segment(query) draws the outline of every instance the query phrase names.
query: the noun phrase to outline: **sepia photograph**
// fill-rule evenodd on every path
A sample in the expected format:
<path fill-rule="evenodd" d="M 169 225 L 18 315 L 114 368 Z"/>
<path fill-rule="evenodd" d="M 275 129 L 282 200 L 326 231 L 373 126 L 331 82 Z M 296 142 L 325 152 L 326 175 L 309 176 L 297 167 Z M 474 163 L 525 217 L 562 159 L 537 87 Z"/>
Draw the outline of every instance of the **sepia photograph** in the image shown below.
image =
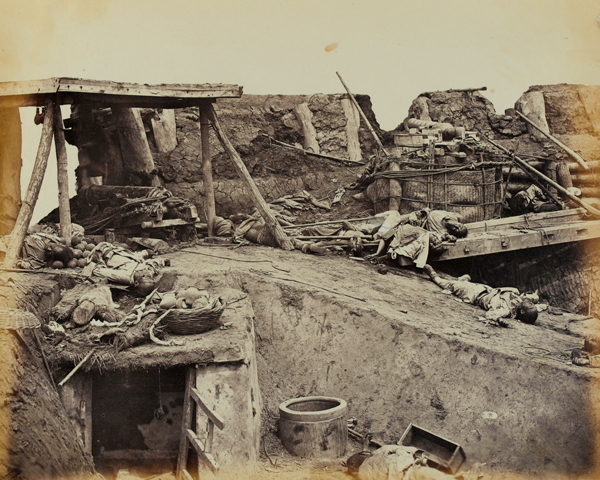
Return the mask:
<path fill-rule="evenodd" d="M 600 8 L 599 0 L 370 0 L 1 0 L 0 13 L 0 480 L 591 480 L 600 478 Z"/>

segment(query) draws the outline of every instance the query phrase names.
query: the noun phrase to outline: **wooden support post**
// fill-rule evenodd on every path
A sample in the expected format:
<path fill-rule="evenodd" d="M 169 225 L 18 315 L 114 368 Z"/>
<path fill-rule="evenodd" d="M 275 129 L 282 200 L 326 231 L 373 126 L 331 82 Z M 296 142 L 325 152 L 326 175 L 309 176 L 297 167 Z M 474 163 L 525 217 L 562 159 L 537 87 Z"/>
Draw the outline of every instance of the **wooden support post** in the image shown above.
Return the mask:
<path fill-rule="evenodd" d="M 374 130 L 363 111 L 360 107 L 358 103 L 353 95 L 338 72 L 336 73 L 342 84 L 346 90 L 350 98 L 358 110 L 374 138 L 386 156 L 389 156 L 389 154 L 384 147 L 381 141 Z"/>
<path fill-rule="evenodd" d="M 41 137 L 31 177 L 25 199 L 22 204 L 16 223 L 11 235 L 5 259 L 5 268 L 14 268 L 25 237 L 27 233 L 38 197 L 46 169 L 52 141 L 53 134 L 54 108 L 53 102 L 48 100 L 46 107 Z"/>
<path fill-rule="evenodd" d="M 2 107 L 0 111 L 0 235 L 6 235 L 10 234 L 15 224 L 19 212 L 21 200 L 21 190 L 20 183 L 22 162 L 21 155 L 22 134 L 21 129 L 21 121 L 18 107 Z"/>
<path fill-rule="evenodd" d="M 191 428 L 193 415 L 193 403 L 190 393 L 196 382 L 196 366 L 188 366 L 186 369 L 186 375 L 182 424 L 180 438 L 180 443 L 177 461 L 176 474 L 177 480 L 181 480 L 186 477 L 183 472 L 187 472 L 188 447 L 187 430 Z"/>
<path fill-rule="evenodd" d="M 202 164 L 204 192 L 205 206 L 205 210 L 208 228 L 208 237 L 214 236 L 214 225 L 216 213 L 215 207 L 214 188 L 212 172 L 212 166 L 210 150 L 209 135 L 209 119 L 206 106 L 199 106 L 199 113 L 201 132 L 201 142 Z"/>
<path fill-rule="evenodd" d="M 402 192 L 402 185 L 399 179 L 390 179 L 389 180 L 389 193 L 390 197 L 389 202 L 389 210 L 400 211 Z M 389 171 L 400 171 L 400 166 L 399 162 L 390 162 L 389 167 Z"/>
<path fill-rule="evenodd" d="M 347 149 L 350 160 L 357 162 L 362 162 L 362 155 L 359 138 L 360 115 L 358 110 L 351 101 L 350 99 L 345 98 L 340 101 L 347 120 L 345 129 L 347 140 Z"/>
<path fill-rule="evenodd" d="M 251 192 L 252 201 L 264 220 L 267 227 L 281 248 L 285 250 L 294 250 L 293 242 L 288 237 L 273 215 L 249 173 L 241 158 L 227 137 L 221 126 L 213 107 L 211 103 L 208 108 L 208 112 L 209 118 L 223 147 L 232 160 L 235 168 L 239 175 Z"/>
<path fill-rule="evenodd" d="M 309 108 L 307 103 L 303 103 L 294 107 L 293 110 L 296 117 L 301 126 L 303 135 L 303 147 L 305 150 L 309 150 L 315 153 L 320 153 L 320 148 L 316 138 L 316 131 L 312 123 L 312 119 L 313 115 Z"/>
<path fill-rule="evenodd" d="M 60 236 L 65 239 L 67 245 L 71 245 L 72 232 L 70 206 L 69 199 L 68 176 L 68 167 L 66 147 L 60 105 L 56 103 L 54 114 L 54 137 L 57 161 L 57 167 L 59 202 L 60 232 Z"/>
<path fill-rule="evenodd" d="M 155 173 L 155 166 L 151 152 L 149 147 L 140 113 L 138 109 L 113 106 L 111 109 L 117 123 L 118 127 L 121 149 L 125 170 L 128 174 L 130 178 L 128 184 L 135 180 L 137 185 L 150 186 L 157 186 L 161 184 Z"/>

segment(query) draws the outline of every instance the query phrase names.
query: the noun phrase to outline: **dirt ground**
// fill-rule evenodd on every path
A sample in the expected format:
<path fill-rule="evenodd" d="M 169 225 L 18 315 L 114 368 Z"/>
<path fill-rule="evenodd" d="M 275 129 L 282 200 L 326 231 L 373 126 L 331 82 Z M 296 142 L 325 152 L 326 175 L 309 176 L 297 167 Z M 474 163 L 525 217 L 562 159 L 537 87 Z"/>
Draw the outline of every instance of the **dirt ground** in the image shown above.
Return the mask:
<path fill-rule="evenodd" d="M 400 319 L 404 325 L 410 325 L 434 335 L 454 338 L 457 344 L 462 342 L 493 350 L 515 359 L 522 358 L 538 359 L 553 367 L 567 369 L 572 376 L 588 375 L 589 369 L 570 365 L 569 350 L 582 346 L 582 336 L 592 328 L 597 327 L 598 320 L 564 312 L 542 313 L 534 327 L 511 321 L 511 328 L 506 329 L 481 322 L 481 309 L 458 301 L 450 295 L 446 295 L 421 271 L 411 268 L 397 269 L 388 265 L 387 272 L 365 260 L 351 260 L 345 255 L 309 255 L 296 251 L 289 252 L 255 245 L 239 247 L 230 246 L 198 245 L 165 255 L 172 263 L 167 270 L 187 277 L 186 282 L 204 282 L 207 289 L 234 288 L 250 293 L 256 314 L 265 312 L 262 305 L 277 301 L 285 303 L 290 309 L 301 310 L 307 297 L 317 296 L 333 308 L 342 307 L 357 319 L 371 314 Z M 265 403 L 260 461 L 255 478 L 296 480 L 311 479 L 349 479 L 341 458 L 328 461 L 300 459 L 285 451 L 276 435 L 277 397 L 290 398 L 310 393 L 310 386 L 288 385 L 279 390 L 270 382 L 261 382 L 262 395 Z M 257 332 L 257 350 L 267 361 L 275 359 L 263 318 Z M 370 402 L 370 416 L 384 418 L 389 415 L 390 405 Z M 28 275 L 19 274 L 12 276 L 42 286 L 46 274 Z M 346 458 L 361 449 L 359 443 L 349 439 Z M 393 431 L 382 443 L 396 443 L 399 432 Z M 496 472 L 487 478 L 501 479 L 515 476 Z M 273 283 L 277 285 L 279 298 L 274 297 Z M 366 431 L 367 425 L 360 425 L 359 431 Z M 384 373 L 377 381 L 385 382 Z M 315 337 L 306 341 L 321 342 Z"/>
<path fill-rule="evenodd" d="M 269 380 L 261 380 L 261 390 L 265 406 L 263 414 L 263 441 L 259 471 L 256 478 L 313 479 L 337 479 L 348 478 L 340 459 L 322 462 L 295 458 L 284 450 L 277 436 L 277 402 L 287 398 L 316 394 L 325 386 L 322 382 L 316 386 L 309 371 L 302 382 L 302 366 L 312 364 L 303 357 L 296 358 L 298 351 L 288 351 L 287 355 L 295 357 L 300 366 L 285 363 L 277 368 L 272 366 L 282 354 L 278 352 L 276 324 L 274 337 L 264 319 L 265 305 L 281 302 L 289 312 L 306 310 L 314 307 L 306 303 L 312 301 L 351 312 L 343 318 L 358 328 L 366 317 L 378 323 L 382 316 L 425 331 L 428 338 L 444 337 L 459 350 L 466 344 L 498 353 L 523 366 L 539 361 L 553 371 L 567 369 L 566 375 L 576 377 L 594 374 L 590 369 L 570 365 L 570 350 L 581 347 L 584 334 L 599 325 L 597 320 L 556 310 L 551 313 L 543 311 L 534 327 L 512 320 L 508 329 L 482 322 L 482 310 L 443 293 L 423 272 L 413 268 L 397 269 L 389 266 L 386 274 L 380 273 L 381 269 L 365 260 L 352 260 L 344 255 L 317 256 L 252 245 L 241 247 L 199 245 L 168 255 L 171 260 L 172 269 L 198 279 L 207 288 L 234 287 L 249 293 L 256 314 L 257 348 L 259 356 L 259 377 L 261 361 L 268 365 Z M 302 320 L 292 313 L 286 321 L 275 313 L 280 330 L 288 330 L 288 348 L 293 328 L 296 340 L 320 355 L 321 341 L 318 332 L 310 338 L 303 338 Z M 370 417 L 385 419 L 395 407 L 372 398 L 367 407 Z M 333 345 L 323 335 L 324 354 L 335 356 L 345 346 L 338 343 L 347 339 L 338 331 L 332 335 Z M 387 382 L 383 365 L 373 365 L 375 389 Z M 394 429 L 381 436 L 382 443 L 396 443 L 403 430 Z M 357 357 L 368 360 L 369 352 L 360 351 L 360 339 L 345 348 L 356 349 Z M 515 478 L 514 474 L 495 469 L 486 478 Z M 361 449 L 355 441 L 349 441 L 347 457 Z M 394 351 L 377 351 L 377 358 L 396 355 Z M 355 385 L 347 386 L 346 396 L 354 388 L 360 388 L 358 379 Z M 373 337 L 380 335 L 379 326 L 374 326 Z M 358 430 L 365 431 L 370 426 L 362 424 Z M 338 328 L 332 315 L 333 329 Z M 356 335 L 363 335 L 362 330 L 356 330 Z M 448 353 L 440 351 L 441 358 Z M 486 371 L 493 371 L 490 364 Z M 358 401 L 354 408 L 359 410 Z"/>

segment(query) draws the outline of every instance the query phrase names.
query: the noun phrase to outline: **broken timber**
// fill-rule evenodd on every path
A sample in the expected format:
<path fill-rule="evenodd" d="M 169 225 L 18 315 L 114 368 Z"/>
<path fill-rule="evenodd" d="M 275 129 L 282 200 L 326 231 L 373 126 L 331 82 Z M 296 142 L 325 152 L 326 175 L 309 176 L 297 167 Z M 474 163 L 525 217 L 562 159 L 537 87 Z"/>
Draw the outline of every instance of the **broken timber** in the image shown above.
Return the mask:
<path fill-rule="evenodd" d="M 466 225 L 469 231 L 468 236 L 452 244 L 448 243 L 443 244 L 444 251 L 435 261 L 439 261 L 476 256 L 578 241 L 596 238 L 600 238 L 600 220 L 585 220 L 586 216 L 585 210 L 581 208 L 575 209 L 525 215 L 494 220 L 477 222 Z"/>

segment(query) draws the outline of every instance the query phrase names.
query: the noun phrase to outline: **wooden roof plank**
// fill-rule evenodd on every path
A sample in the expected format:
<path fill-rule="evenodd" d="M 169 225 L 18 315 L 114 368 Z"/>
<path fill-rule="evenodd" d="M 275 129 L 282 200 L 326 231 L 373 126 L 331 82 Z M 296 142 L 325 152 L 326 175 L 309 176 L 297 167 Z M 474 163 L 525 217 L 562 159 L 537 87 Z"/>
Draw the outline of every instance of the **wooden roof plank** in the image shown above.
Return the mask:
<path fill-rule="evenodd" d="M 58 94 L 57 98 L 60 104 L 67 104 L 75 102 L 100 104 L 104 105 L 115 104 L 134 107 L 179 108 L 190 106 L 197 106 L 202 102 L 214 100 L 218 98 L 238 98 L 242 96 L 243 87 L 230 84 L 165 84 L 155 85 L 93 80 L 63 77 L 43 80 L 16 82 L 0 82 L 0 107 L 15 106 L 43 106 L 51 96 Z"/>
<path fill-rule="evenodd" d="M 74 78 L 60 78 L 57 92 L 86 93 L 152 97 L 159 98 L 169 97 L 178 98 L 236 98 L 242 96 L 242 87 L 236 85 L 222 84 L 161 84 L 157 85 L 129 83 L 125 82 L 103 81 Z"/>
<path fill-rule="evenodd" d="M 41 94 L 56 93 L 58 89 L 59 78 L 49 78 L 51 79 L 27 81 L 22 81 L 0 82 L 0 96 L 36 95 Z"/>

